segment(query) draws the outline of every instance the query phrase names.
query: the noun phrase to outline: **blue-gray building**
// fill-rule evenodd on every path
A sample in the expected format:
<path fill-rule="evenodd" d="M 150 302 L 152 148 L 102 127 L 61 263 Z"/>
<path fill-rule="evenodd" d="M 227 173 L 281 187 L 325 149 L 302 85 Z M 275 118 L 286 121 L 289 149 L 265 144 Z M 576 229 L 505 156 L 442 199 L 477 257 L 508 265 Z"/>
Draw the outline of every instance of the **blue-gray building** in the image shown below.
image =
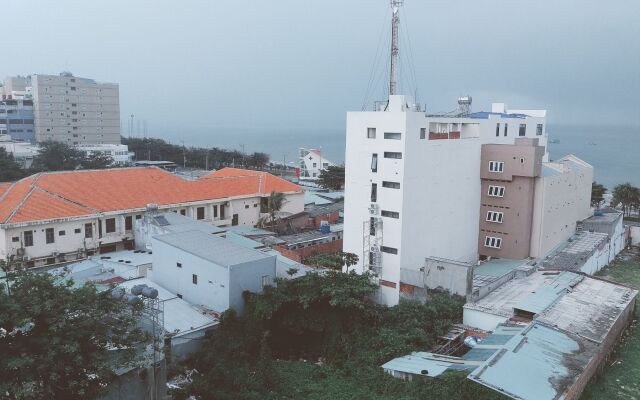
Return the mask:
<path fill-rule="evenodd" d="M 33 143 L 35 143 L 33 99 L 19 99 L 3 98 L 0 102 L 0 134 L 9 134 L 13 139 Z"/>

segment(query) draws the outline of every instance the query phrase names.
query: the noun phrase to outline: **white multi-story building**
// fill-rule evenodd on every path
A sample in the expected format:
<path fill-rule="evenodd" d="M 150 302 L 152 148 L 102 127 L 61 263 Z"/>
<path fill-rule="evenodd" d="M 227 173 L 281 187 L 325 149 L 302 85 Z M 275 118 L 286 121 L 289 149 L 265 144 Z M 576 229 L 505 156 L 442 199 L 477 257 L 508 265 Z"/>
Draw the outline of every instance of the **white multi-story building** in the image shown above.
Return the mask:
<path fill-rule="evenodd" d="M 323 170 L 326 170 L 329 166 L 333 166 L 335 164 L 322 156 L 321 150 L 317 149 L 313 149 L 299 148 L 300 178 L 303 180 L 317 180 Z"/>
<path fill-rule="evenodd" d="M 26 261 L 28 266 L 50 265 L 81 258 L 94 254 L 134 248 L 134 221 L 143 217 L 148 204 L 156 204 L 160 211 L 171 211 L 218 226 L 254 226 L 265 213 L 268 197 L 273 191 L 285 193 L 286 202 L 280 212 L 294 214 L 304 211 L 304 193 L 300 187 L 268 173 L 228 168 L 216 171 L 196 180 L 187 180 L 160 169 L 151 167 L 101 170 L 85 170 L 36 174 L 14 183 L 0 183 L 0 258 L 17 257 Z"/>
<path fill-rule="evenodd" d="M 482 143 L 513 144 L 516 138 L 538 138 L 539 145 L 546 146 L 545 110 L 508 110 L 504 104 L 494 104 L 491 112 L 480 112 L 456 117 L 427 115 L 407 96 L 393 95 L 375 111 L 347 113 L 344 250 L 361 256 L 359 263 L 355 269 L 362 272 L 370 270 L 377 274 L 381 288 L 379 302 L 392 305 L 398 303 L 402 277 L 423 270 L 426 259 L 434 257 L 474 264 L 478 259 L 478 241 L 481 188 L 480 170 Z"/>
<path fill-rule="evenodd" d="M 74 147 L 89 156 L 95 154 L 103 154 L 112 158 L 114 165 L 124 166 L 133 164 L 135 154 L 133 152 L 129 152 L 128 145 L 120 144 L 82 144 Z"/>
<path fill-rule="evenodd" d="M 64 142 L 70 145 L 87 144 L 120 144 L 120 128 L 119 89 L 118 84 L 110 83 L 99 83 L 91 79 L 76 77 L 69 72 L 58 75 L 32 75 L 30 81 L 32 88 L 34 121 L 36 138 L 38 142 L 49 140 Z"/>

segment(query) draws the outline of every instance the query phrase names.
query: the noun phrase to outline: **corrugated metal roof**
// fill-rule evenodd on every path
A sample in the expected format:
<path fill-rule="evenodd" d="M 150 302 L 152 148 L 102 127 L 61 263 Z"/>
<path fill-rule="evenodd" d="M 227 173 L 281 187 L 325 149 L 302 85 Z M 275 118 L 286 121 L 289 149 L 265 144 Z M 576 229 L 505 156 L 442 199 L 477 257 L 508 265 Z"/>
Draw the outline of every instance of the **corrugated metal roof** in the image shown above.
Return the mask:
<path fill-rule="evenodd" d="M 272 258 L 273 257 L 262 252 L 245 247 L 226 239 L 217 237 L 198 231 L 189 231 L 155 236 L 153 239 L 167 244 L 219 265 L 227 267 L 252 261 Z"/>
<path fill-rule="evenodd" d="M 541 313 L 554 303 L 572 287 L 582 280 L 583 276 L 568 272 L 561 272 L 553 281 L 541 285 L 515 305 L 513 309 L 518 309 L 537 314 Z"/>
<path fill-rule="evenodd" d="M 508 113 L 504 113 L 488 112 L 482 111 L 478 112 L 472 113 L 467 116 L 468 118 L 479 119 L 487 119 L 491 116 L 497 116 L 501 118 L 510 118 L 523 119 L 529 116 L 525 114 Z"/>

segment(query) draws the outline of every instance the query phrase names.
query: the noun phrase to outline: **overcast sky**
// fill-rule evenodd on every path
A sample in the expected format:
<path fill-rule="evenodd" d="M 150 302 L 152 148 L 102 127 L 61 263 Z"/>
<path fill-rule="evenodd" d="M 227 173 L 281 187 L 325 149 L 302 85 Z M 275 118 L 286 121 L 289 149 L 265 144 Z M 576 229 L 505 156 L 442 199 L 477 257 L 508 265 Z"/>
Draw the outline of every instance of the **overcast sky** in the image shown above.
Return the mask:
<path fill-rule="evenodd" d="M 55 0 L 0 0 L 4 33 L 0 61 L 0 76 L 71 71 L 76 75 L 120 84 L 121 116 L 132 114 L 149 121 L 150 130 L 197 130 L 208 127 L 330 129 L 343 128 L 346 111 L 362 108 L 381 35 L 386 58 L 390 12 L 388 0 L 201 0 Z M 474 110 L 486 109 L 492 102 L 505 102 L 512 108 L 548 108 L 550 124 L 640 125 L 640 2 L 636 0 L 597 1 L 593 0 L 406 0 L 403 12 L 403 92 L 414 92 L 407 58 L 412 53 L 419 99 L 433 112 L 454 109 L 457 95 L 470 94 L 474 99 Z M 379 65 L 371 101 L 382 98 L 384 66 Z"/>

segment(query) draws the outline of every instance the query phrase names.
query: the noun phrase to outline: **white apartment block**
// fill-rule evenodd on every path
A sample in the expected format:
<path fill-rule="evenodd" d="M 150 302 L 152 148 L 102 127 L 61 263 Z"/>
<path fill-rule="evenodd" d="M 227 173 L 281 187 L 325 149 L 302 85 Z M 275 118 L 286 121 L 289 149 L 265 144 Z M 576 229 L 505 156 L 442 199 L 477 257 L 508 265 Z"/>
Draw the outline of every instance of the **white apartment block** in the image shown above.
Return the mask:
<path fill-rule="evenodd" d="M 424 271 L 427 259 L 438 258 L 474 264 L 478 261 L 478 239 L 480 212 L 481 184 L 480 173 L 482 143 L 513 144 L 516 138 L 538 139 L 538 143 L 546 148 L 547 138 L 544 110 L 508 110 L 504 104 L 494 104 L 491 112 L 472 113 L 464 116 L 431 116 L 420 110 L 408 96 L 393 95 L 375 111 L 351 112 L 347 114 L 344 250 L 361 256 L 355 271 L 374 271 L 380 284 L 379 303 L 391 305 L 398 304 L 403 277 Z"/>
<path fill-rule="evenodd" d="M 119 92 L 118 84 L 110 83 L 99 83 L 91 79 L 76 77 L 69 73 L 63 73 L 59 75 L 31 75 L 31 82 L 34 107 L 34 123 L 37 142 L 52 140 L 66 143 L 70 145 L 87 144 L 120 144 L 120 125 Z"/>

